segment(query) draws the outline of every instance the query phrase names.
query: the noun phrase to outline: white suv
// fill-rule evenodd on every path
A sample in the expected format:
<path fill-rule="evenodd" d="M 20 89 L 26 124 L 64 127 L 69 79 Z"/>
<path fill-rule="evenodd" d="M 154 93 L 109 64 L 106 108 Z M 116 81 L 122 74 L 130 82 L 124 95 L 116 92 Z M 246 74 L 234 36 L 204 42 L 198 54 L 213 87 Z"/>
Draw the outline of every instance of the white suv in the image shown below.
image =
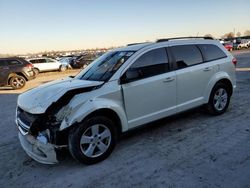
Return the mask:
<path fill-rule="evenodd" d="M 75 159 L 86 164 L 92 164 L 103 160 L 109 156 L 113 149 L 120 134 L 139 126 L 198 106 L 205 105 L 211 114 L 220 115 L 227 110 L 233 91 L 236 86 L 235 73 L 236 60 L 217 40 L 205 39 L 165 39 L 152 43 L 134 44 L 108 52 L 92 63 L 75 77 L 49 83 L 28 91 L 19 96 L 16 118 L 16 122 L 19 129 L 19 137 L 22 147 L 30 157 L 42 163 L 49 164 L 58 163 L 57 152 L 66 146 Z"/>
<path fill-rule="evenodd" d="M 28 59 L 28 61 L 32 63 L 34 66 L 34 70 L 37 75 L 40 72 L 50 71 L 54 70 L 65 71 L 67 69 L 65 65 L 54 59 L 48 58 L 31 58 L 33 59 Z"/>

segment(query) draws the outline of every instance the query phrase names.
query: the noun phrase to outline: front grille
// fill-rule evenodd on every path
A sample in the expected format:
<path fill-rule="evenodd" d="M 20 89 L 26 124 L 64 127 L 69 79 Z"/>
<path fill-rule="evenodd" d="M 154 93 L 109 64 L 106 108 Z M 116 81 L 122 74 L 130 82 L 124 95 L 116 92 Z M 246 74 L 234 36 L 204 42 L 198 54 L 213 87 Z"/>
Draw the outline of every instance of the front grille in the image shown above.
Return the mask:
<path fill-rule="evenodd" d="M 26 135 L 29 131 L 32 121 L 31 118 L 31 114 L 29 114 L 21 109 L 21 108 L 18 107 L 17 110 L 17 124 L 20 132 L 24 135 Z"/>
<path fill-rule="evenodd" d="M 24 135 L 25 135 L 29 132 L 30 126 L 26 125 L 25 123 L 20 120 L 20 118 L 17 118 L 18 127 L 20 132 Z"/>

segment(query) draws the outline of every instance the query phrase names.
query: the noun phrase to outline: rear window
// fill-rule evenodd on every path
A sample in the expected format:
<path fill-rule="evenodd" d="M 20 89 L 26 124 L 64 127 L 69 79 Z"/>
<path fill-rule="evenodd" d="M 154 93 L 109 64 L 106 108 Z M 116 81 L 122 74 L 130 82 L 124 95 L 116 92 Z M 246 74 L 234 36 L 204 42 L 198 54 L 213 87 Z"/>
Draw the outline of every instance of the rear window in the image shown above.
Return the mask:
<path fill-rule="evenodd" d="M 181 45 L 179 46 L 175 46 L 171 47 L 171 49 L 175 58 L 178 70 L 179 69 L 184 68 L 190 66 L 202 63 L 203 61 L 202 55 L 200 51 L 197 46 L 193 45 Z"/>
<path fill-rule="evenodd" d="M 218 46 L 210 44 L 203 44 L 198 46 L 200 47 L 200 48 L 203 54 L 205 61 L 211 61 L 227 57 L 227 56 Z"/>

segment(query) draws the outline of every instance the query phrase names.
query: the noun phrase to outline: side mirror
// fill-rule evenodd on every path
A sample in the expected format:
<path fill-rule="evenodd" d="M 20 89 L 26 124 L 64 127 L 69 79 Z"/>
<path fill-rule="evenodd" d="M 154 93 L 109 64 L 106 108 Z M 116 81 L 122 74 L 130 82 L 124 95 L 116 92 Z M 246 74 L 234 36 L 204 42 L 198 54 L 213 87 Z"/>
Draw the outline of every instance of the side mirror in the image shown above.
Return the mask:
<path fill-rule="evenodd" d="M 120 83 L 123 84 L 131 82 L 137 80 L 139 78 L 139 74 L 137 70 L 132 70 L 130 69 L 126 71 L 120 79 Z"/>

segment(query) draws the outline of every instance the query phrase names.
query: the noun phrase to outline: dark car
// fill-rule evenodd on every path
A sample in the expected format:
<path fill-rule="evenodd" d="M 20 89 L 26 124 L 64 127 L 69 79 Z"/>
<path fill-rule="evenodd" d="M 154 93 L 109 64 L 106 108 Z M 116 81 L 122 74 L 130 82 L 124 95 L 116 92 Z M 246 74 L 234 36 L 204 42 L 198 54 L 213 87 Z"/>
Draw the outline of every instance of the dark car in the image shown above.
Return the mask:
<path fill-rule="evenodd" d="M 14 89 L 19 89 L 25 86 L 26 82 L 27 81 L 35 78 L 35 73 L 33 69 L 33 65 L 27 61 L 21 58 L 0 58 L 0 86 L 10 86 Z"/>
<path fill-rule="evenodd" d="M 82 55 L 77 57 L 78 58 L 72 59 L 72 61 L 70 63 L 72 68 L 84 68 L 92 62 L 95 58 L 95 56 L 90 54 L 86 54 Z"/>

